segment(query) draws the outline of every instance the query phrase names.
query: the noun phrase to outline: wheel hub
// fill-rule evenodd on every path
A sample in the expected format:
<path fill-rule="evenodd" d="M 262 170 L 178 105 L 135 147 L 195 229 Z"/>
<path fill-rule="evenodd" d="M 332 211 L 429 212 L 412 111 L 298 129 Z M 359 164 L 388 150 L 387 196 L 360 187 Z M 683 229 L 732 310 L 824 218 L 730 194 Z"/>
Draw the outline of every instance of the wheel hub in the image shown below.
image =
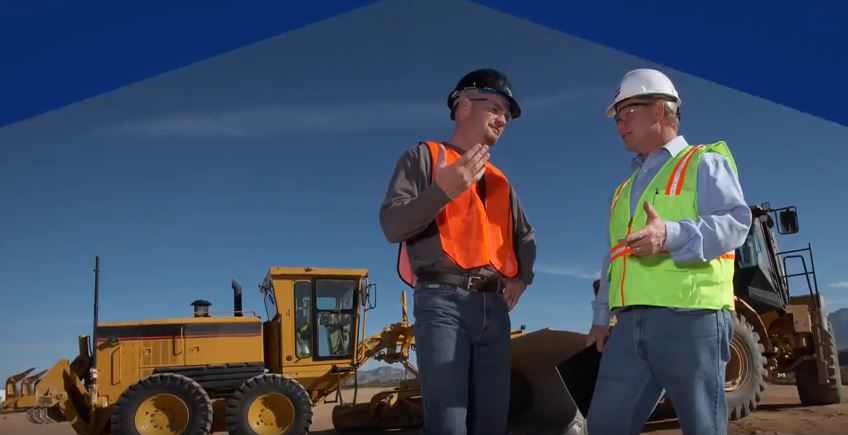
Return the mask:
<path fill-rule="evenodd" d="M 295 410 L 291 401 L 283 395 L 278 393 L 270 393 L 261 395 L 251 402 L 248 408 L 248 421 L 251 429 L 258 435 L 275 435 L 283 433 L 291 426 L 294 421 L 295 415 Z"/>
<path fill-rule="evenodd" d="M 183 400 L 176 396 L 169 394 L 157 394 L 143 401 L 139 406 L 135 414 L 135 427 L 139 434 L 146 435 L 178 435 L 185 431 L 188 425 L 189 415 L 189 411 L 187 406 Z"/>
<path fill-rule="evenodd" d="M 730 358 L 727 365 L 725 373 L 725 391 L 734 391 L 740 388 L 744 383 L 747 377 L 750 369 L 748 360 L 742 344 L 736 340 L 731 340 L 730 347 Z"/>

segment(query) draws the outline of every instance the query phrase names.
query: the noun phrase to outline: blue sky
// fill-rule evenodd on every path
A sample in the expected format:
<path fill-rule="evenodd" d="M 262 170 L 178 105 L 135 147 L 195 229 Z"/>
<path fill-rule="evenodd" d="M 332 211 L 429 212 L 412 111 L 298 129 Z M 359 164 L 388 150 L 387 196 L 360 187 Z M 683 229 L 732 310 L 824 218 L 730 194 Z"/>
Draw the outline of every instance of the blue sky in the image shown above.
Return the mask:
<path fill-rule="evenodd" d="M 840 261 L 846 238 L 840 219 L 848 212 L 840 182 L 848 140 L 848 128 L 611 49 L 472 4 L 445 2 L 426 10 L 423 2 L 383 2 L 248 46 L 4 127 L 0 131 L 0 275 L 3 279 L 0 338 L 0 377 L 33 366 L 46 368 L 58 358 L 74 356 L 76 335 L 90 332 L 93 256 L 102 256 L 101 321 L 189 316 L 191 300 L 208 298 L 218 310 L 231 308 L 230 278 L 238 279 L 245 289 L 245 307 L 265 315 L 257 288 L 270 266 L 363 267 L 379 288 L 379 308 L 368 315 L 370 333 L 401 317 L 398 301 L 402 285 L 394 273 L 396 248 L 384 241 L 376 216 L 397 157 L 419 140 L 446 139 L 451 128 L 444 101 L 448 92 L 463 73 L 487 65 L 508 72 L 525 115 L 510 125 L 493 152 L 493 161 L 509 175 L 538 237 L 537 278 L 512 314 L 513 326 L 586 331 L 590 321 L 590 280 L 597 272 L 604 247 L 604 216 L 610 191 L 628 172 L 630 159 L 603 113 L 624 71 L 640 67 L 657 67 L 670 74 L 683 98 L 681 133 L 692 143 L 726 140 L 736 158 L 747 201 L 798 206 L 802 233 L 780 240 L 785 249 L 814 244 L 820 287 L 831 310 L 848 306 L 848 275 Z M 453 31 L 433 30 L 435 20 Z"/>

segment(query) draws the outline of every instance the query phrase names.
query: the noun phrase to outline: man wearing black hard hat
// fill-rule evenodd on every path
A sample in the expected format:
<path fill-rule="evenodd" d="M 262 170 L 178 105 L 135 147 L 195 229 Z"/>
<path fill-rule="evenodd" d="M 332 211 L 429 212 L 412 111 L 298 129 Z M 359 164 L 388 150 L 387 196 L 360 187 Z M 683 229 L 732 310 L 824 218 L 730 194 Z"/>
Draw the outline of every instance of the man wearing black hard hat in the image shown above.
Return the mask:
<path fill-rule="evenodd" d="M 389 242 L 399 244 L 398 271 L 402 279 L 414 289 L 414 302 L 416 353 L 424 407 L 424 434 L 501 434 L 506 431 L 509 402 L 510 358 L 509 352 L 510 312 L 533 277 L 532 270 L 536 251 L 534 233 L 510 184 L 502 172 L 489 161 L 490 147 L 494 146 L 509 121 L 522 115 L 509 81 L 503 73 L 492 69 L 480 69 L 465 75 L 446 99 L 455 125 L 451 139 L 441 142 L 422 142 L 406 151 L 398 162 L 380 211 L 380 224 Z"/>

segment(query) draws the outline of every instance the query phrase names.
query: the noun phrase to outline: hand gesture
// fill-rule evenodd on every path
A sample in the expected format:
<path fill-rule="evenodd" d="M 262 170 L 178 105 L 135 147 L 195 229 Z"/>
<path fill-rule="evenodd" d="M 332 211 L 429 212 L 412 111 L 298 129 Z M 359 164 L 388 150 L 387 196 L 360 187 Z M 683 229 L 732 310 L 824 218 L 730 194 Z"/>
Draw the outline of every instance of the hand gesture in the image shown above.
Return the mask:
<path fill-rule="evenodd" d="M 473 184 L 477 182 L 483 175 L 485 171 L 485 163 L 489 160 L 488 146 L 479 144 L 468 150 L 458 159 L 448 165 L 445 164 L 445 150 L 443 145 L 439 144 L 436 162 L 433 163 L 434 179 L 435 183 L 452 199 L 461 194 Z"/>

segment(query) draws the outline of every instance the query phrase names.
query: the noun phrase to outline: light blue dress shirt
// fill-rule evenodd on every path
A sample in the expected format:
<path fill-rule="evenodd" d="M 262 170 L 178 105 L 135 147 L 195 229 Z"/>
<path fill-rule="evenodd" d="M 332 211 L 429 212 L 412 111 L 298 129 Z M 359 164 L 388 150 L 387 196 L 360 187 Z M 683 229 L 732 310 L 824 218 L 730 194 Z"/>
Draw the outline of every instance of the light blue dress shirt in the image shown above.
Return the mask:
<path fill-rule="evenodd" d="M 666 237 L 664 249 L 669 251 L 675 264 L 682 265 L 705 262 L 734 250 L 744 242 L 751 224 L 751 213 L 738 180 L 726 158 L 718 153 L 708 152 L 703 155 L 698 167 L 697 198 L 698 220 L 665 221 Z M 643 191 L 667 160 L 676 156 L 689 145 L 682 136 L 677 136 L 662 147 L 652 152 L 644 160 L 640 155 L 633 159 L 631 167 L 636 174 L 630 194 L 630 210 L 632 216 L 637 206 L 643 206 L 637 203 Z M 608 325 L 610 316 L 608 305 L 609 278 L 607 274 L 610 256 L 607 249 L 603 259 L 598 296 L 593 302 L 593 325 Z M 608 227 L 604 228 L 608 239 Z"/>

